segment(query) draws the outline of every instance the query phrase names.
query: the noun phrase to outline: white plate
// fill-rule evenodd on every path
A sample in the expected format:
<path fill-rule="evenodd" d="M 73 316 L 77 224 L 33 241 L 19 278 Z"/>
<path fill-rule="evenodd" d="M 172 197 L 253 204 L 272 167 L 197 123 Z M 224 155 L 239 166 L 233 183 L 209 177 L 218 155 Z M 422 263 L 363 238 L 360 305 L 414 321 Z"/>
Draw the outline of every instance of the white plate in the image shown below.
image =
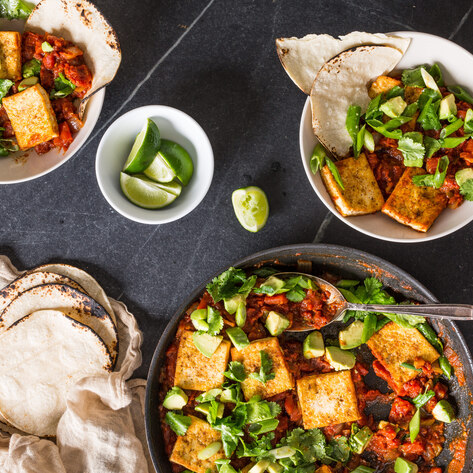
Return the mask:
<path fill-rule="evenodd" d="M 57 168 L 68 160 L 80 149 L 92 132 L 100 115 L 105 95 L 105 89 L 101 89 L 91 97 L 87 105 L 86 112 L 84 118 L 84 126 L 74 137 L 74 141 L 65 153 L 59 150 L 54 149 L 42 155 L 38 155 L 33 149 L 28 151 L 15 153 L 7 157 L 0 157 L 0 184 L 11 184 L 23 182 L 37 178 L 46 174 Z M 24 21 L 15 20 L 11 21 L 0 19 L 0 31 L 5 31 L 12 30 L 22 32 L 24 28 Z M 35 0 L 31 3 L 35 4 L 39 2 Z"/>
<path fill-rule="evenodd" d="M 214 168 L 214 159 L 211 144 L 205 132 L 195 120 L 183 112 L 171 107 L 160 105 L 149 105 L 128 112 L 117 119 L 108 129 L 102 138 L 97 151 L 96 164 L 96 173 L 99 186 L 105 198 L 115 210 L 131 220 L 147 224 L 161 224 L 174 221 L 191 212 L 204 198 L 211 184 Z M 171 204 L 165 208 L 152 210 L 139 207 L 130 202 L 123 194 L 120 187 L 120 174 L 135 139 L 145 123 L 147 118 L 151 118 L 158 126 L 162 138 L 174 141 L 182 146 L 189 152 L 194 164 L 194 173 L 188 185 L 184 187 L 180 196 Z"/>
<path fill-rule="evenodd" d="M 318 196 L 330 211 L 346 224 L 363 233 L 379 239 L 403 243 L 412 243 L 433 240 L 449 234 L 461 228 L 473 220 L 473 202 L 465 202 L 457 209 L 445 209 L 437 219 L 427 233 L 421 233 L 399 223 L 380 212 L 366 216 L 346 217 L 341 216 L 335 207 L 323 183 L 319 173 L 313 176 L 309 164 L 312 151 L 317 142 L 312 130 L 310 98 L 307 98 L 302 114 L 299 133 L 300 148 L 304 168 L 311 184 Z M 406 69 L 426 63 L 431 64 L 435 62 L 439 64 L 444 74 L 445 83 L 449 85 L 458 84 L 473 92 L 473 55 L 453 42 L 437 36 L 418 32 L 396 32 L 392 34 L 412 38 L 409 48 L 399 63 L 396 69 Z"/>

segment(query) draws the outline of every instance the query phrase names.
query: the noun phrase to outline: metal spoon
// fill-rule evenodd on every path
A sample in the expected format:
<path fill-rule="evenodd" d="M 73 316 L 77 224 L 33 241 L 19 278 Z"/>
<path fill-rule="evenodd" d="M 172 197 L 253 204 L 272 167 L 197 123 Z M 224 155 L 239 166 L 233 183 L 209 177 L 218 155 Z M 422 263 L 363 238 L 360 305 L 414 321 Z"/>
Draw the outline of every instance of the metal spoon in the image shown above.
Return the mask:
<path fill-rule="evenodd" d="M 321 289 L 330 293 L 327 304 L 337 304 L 339 307 L 332 319 L 328 324 L 342 320 L 347 310 L 397 314 L 404 315 L 413 315 L 436 318 L 455 320 L 473 320 L 473 305 L 463 304 L 431 304 L 407 305 L 358 304 L 349 303 L 338 289 L 327 281 L 321 278 L 308 274 L 297 272 L 282 272 L 273 275 L 282 278 L 302 276 L 309 278 Z M 295 324 L 286 332 L 299 332 L 313 330 L 315 328 L 302 324 Z"/>

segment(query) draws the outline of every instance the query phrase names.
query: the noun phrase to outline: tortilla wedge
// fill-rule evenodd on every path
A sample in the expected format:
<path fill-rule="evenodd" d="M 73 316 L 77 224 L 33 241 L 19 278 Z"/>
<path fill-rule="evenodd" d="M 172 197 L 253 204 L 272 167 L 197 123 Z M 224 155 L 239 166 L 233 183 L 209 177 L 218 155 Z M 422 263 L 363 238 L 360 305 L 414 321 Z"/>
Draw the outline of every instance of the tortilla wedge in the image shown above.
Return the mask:
<path fill-rule="evenodd" d="M 293 37 L 276 39 L 277 52 L 281 63 L 289 76 L 298 87 L 308 95 L 312 87 L 313 82 L 317 74 L 325 63 L 345 50 L 363 45 L 383 45 L 397 48 L 403 55 L 409 46 L 410 38 L 406 38 L 378 33 L 374 34 L 361 32 L 352 32 L 337 39 L 327 34 L 310 34 L 302 38 Z"/>
<path fill-rule="evenodd" d="M 86 63 L 93 75 L 92 85 L 87 95 L 81 100 L 84 104 L 89 97 L 112 81 L 119 67 L 121 60 L 121 49 L 116 33 L 108 22 L 93 4 L 87 0 L 41 0 L 31 13 L 25 24 L 25 30 L 37 33 L 48 33 L 59 36 L 71 41 L 83 50 Z"/>
<path fill-rule="evenodd" d="M 338 157 L 345 157 L 349 156 L 352 140 L 345 126 L 347 112 L 350 105 L 359 105 L 363 114 L 371 99 L 367 93 L 371 82 L 381 75 L 386 75 L 395 67 L 402 57 L 402 52 L 395 48 L 383 46 L 361 46 L 354 49 L 343 52 L 323 65 L 315 79 L 310 94 L 312 110 L 312 122 L 314 133 L 321 143 L 334 155 Z"/>

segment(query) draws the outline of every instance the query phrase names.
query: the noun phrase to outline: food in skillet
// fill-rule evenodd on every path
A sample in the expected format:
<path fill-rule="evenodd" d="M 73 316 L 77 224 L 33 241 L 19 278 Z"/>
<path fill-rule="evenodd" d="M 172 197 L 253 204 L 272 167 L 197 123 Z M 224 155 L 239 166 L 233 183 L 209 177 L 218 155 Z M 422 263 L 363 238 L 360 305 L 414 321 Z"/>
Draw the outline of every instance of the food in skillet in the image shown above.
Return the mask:
<path fill-rule="evenodd" d="M 0 126 L 2 133 L 0 140 L 0 156 L 6 156 L 12 152 L 34 148 L 37 154 L 43 154 L 53 149 L 65 152 L 83 125 L 86 101 L 92 94 L 112 80 L 120 62 L 120 50 L 114 32 L 93 5 L 83 0 L 78 2 L 71 1 L 42 0 L 27 19 L 24 34 L 12 31 L 0 32 L 0 97 L 1 101 L 0 116 Z"/>
<path fill-rule="evenodd" d="M 225 473 L 344 472 L 371 473 L 378 469 L 399 473 L 422 472 L 441 473 L 434 460 L 442 452 L 444 424 L 454 421 L 454 409 L 449 401 L 446 380 L 452 376 L 452 367 L 443 352 L 442 342 L 424 318 L 389 314 L 347 313 L 336 340 L 323 335 L 323 327 L 330 321 L 332 313 L 325 294 L 304 276 L 281 280 L 271 268 L 261 268 L 249 273 L 239 269 L 231 268 L 210 283 L 202 297 L 188 309 L 178 328 L 175 340 L 168 349 L 161 377 L 160 412 L 166 452 L 176 473 L 186 469 L 199 473 L 214 472 Z M 362 282 L 338 279 L 337 285 L 349 301 L 391 304 L 396 302 L 374 277 Z M 389 388 L 386 394 L 364 383 L 370 367 L 360 356 L 365 343 L 373 354 L 371 365 L 376 375 L 387 382 Z M 316 328 L 303 340 L 289 333 L 301 318 Z M 375 419 L 366 409 L 377 403 L 388 404 L 390 414 Z"/>

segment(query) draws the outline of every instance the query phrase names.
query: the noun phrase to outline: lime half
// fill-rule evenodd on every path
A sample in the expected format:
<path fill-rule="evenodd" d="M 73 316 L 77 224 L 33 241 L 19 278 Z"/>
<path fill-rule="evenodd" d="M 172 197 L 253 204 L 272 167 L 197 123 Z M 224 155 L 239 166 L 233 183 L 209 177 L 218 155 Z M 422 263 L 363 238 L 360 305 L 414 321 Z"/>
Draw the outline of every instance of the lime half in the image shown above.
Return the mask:
<path fill-rule="evenodd" d="M 158 152 L 151 164 L 143 172 L 145 175 L 155 181 L 164 183 L 171 182 L 176 176 L 175 172 L 170 168 L 164 160 L 159 152 Z"/>
<path fill-rule="evenodd" d="M 170 140 L 163 139 L 161 142 L 161 146 L 159 152 L 161 156 L 168 165 L 174 172 L 185 187 L 189 182 L 193 174 L 194 169 L 193 162 L 188 152 L 180 145 Z"/>
<path fill-rule="evenodd" d="M 128 199 L 135 205 L 148 209 L 155 209 L 162 208 L 172 203 L 180 194 L 182 188 L 180 184 L 173 182 L 165 184 L 156 183 L 144 175 L 137 175 L 131 176 L 122 172 L 120 175 L 120 185 L 123 192 Z"/>
<path fill-rule="evenodd" d="M 269 204 L 265 192 L 257 186 L 250 186 L 250 187 L 242 188 L 235 190 L 232 195 L 232 202 L 235 214 L 241 225 L 247 230 L 251 232 L 257 232 L 265 226 L 269 213 Z"/>
<path fill-rule="evenodd" d="M 130 173 L 138 173 L 143 171 L 151 164 L 157 153 L 160 147 L 161 142 L 159 130 L 157 126 L 151 119 L 147 119 L 146 124 L 136 138 L 132 148 L 123 168 L 123 171 Z"/>

